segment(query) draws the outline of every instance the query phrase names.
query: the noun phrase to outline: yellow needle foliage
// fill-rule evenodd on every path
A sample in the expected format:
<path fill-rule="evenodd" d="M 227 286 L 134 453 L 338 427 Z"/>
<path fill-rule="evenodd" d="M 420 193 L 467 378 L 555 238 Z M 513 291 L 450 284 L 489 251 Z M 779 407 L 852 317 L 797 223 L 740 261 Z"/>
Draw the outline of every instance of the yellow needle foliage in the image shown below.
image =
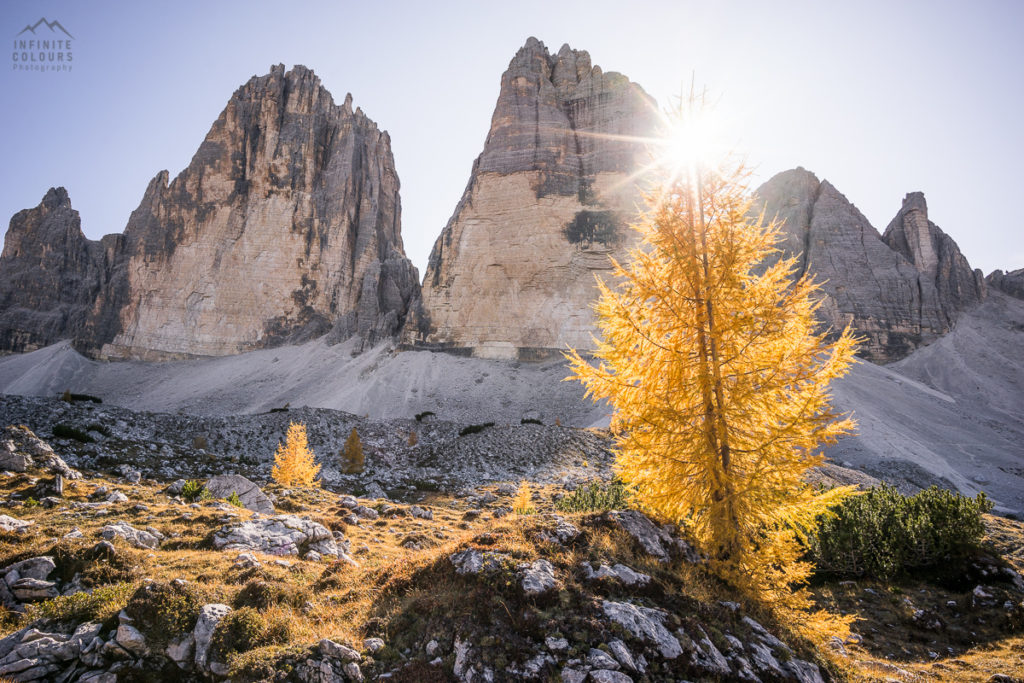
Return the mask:
<path fill-rule="evenodd" d="M 320 484 L 314 480 L 321 469 L 321 465 L 315 463 L 315 455 L 308 445 L 305 425 L 300 423 L 290 423 L 286 436 L 285 443 L 279 445 L 275 453 L 274 464 L 271 473 L 273 480 L 282 486 L 289 487 L 316 487 Z"/>
<path fill-rule="evenodd" d="M 781 607 L 804 609 L 810 604 L 806 591 L 791 588 L 806 581 L 812 568 L 801 558 L 800 536 L 814 530 L 817 518 L 852 492 L 851 487 L 818 492 L 802 482 L 806 472 L 824 460 L 818 448 L 852 429 L 853 421 L 836 415 L 829 406 L 828 383 L 846 372 L 855 352 L 855 340 L 847 328 L 831 343 L 817 325 L 818 287 L 807 276 L 795 281 L 796 260 L 778 258 L 779 225 L 750 215 L 752 205 L 742 166 L 702 175 L 693 168 L 647 197 L 648 209 L 635 226 L 642 240 L 625 265 L 614 263 L 614 287 L 599 281 L 600 297 L 595 307 L 602 339 L 596 340 L 595 366 L 574 350 L 568 354 L 575 378 L 583 382 L 590 397 L 607 400 L 613 407 L 612 429 L 616 434 L 616 471 L 635 490 L 639 503 L 688 528 L 720 574 L 753 597 Z"/>

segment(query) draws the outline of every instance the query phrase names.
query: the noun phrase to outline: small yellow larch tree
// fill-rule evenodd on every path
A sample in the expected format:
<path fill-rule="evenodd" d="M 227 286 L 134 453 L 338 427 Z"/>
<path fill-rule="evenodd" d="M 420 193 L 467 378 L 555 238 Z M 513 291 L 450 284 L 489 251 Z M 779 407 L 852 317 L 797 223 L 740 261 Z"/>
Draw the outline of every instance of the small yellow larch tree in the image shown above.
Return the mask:
<path fill-rule="evenodd" d="M 291 487 L 318 487 L 319 483 L 316 478 L 321 468 L 315 461 L 315 455 L 308 445 L 306 429 L 305 425 L 300 423 L 290 423 L 286 436 L 284 444 L 279 444 L 275 454 L 274 465 L 271 472 L 273 480 L 282 486 Z"/>

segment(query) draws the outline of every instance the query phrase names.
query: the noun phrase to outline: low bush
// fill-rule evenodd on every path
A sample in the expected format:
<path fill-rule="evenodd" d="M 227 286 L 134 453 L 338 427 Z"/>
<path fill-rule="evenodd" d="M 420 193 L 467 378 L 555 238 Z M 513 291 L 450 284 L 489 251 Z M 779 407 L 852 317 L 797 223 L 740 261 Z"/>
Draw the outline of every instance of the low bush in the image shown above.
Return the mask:
<path fill-rule="evenodd" d="M 66 438 L 75 440 L 84 443 L 90 443 L 96 440 L 87 433 L 79 429 L 63 423 L 53 425 L 52 431 L 54 438 Z"/>
<path fill-rule="evenodd" d="M 532 493 L 528 484 L 525 480 L 521 482 L 513 501 L 512 506 L 514 512 L 519 515 L 525 515 L 534 514 L 536 511 L 532 504 Z"/>
<path fill-rule="evenodd" d="M 170 642 L 189 632 L 194 628 L 200 609 L 204 603 L 203 598 L 194 587 L 186 583 L 169 583 L 151 582 L 141 586 L 132 595 L 124 609 L 127 616 L 133 620 L 133 624 L 146 638 L 151 645 L 161 650 Z"/>
<path fill-rule="evenodd" d="M 28 621 L 44 620 L 75 625 L 89 621 L 105 621 L 115 616 L 127 603 L 132 593 L 133 585 L 129 583 L 119 583 L 112 585 L 99 587 L 88 593 L 83 591 L 64 596 L 60 596 L 35 605 L 27 606 Z"/>
<path fill-rule="evenodd" d="M 808 540 L 808 552 L 819 574 L 850 577 L 870 577 L 887 580 L 924 570 L 956 571 L 977 553 L 984 531 L 982 515 L 992 509 L 992 504 L 981 492 L 975 499 L 934 486 L 909 497 L 903 496 L 892 487 L 882 486 L 845 500 L 835 511 L 834 515 L 822 519 L 816 534 Z"/>
<path fill-rule="evenodd" d="M 229 504 L 241 508 L 245 506 L 236 491 L 232 491 L 232 493 L 224 500 Z"/>
<path fill-rule="evenodd" d="M 89 401 L 98 404 L 102 404 L 102 399 L 93 395 L 78 393 L 73 393 L 66 389 L 61 396 L 61 400 L 70 403 L 77 401 Z"/>
<path fill-rule="evenodd" d="M 432 411 L 425 411 L 415 415 L 416 422 L 420 422 L 427 417 L 435 416 L 435 413 Z"/>
<path fill-rule="evenodd" d="M 616 478 L 609 482 L 593 481 L 579 486 L 571 493 L 558 500 L 555 505 L 558 510 L 565 512 L 586 512 L 616 510 L 628 508 L 630 504 L 631 491 L 624 483 Z"/>
<path fill-rule="evenodd" d="M 232 654 L 244 652 L 263 646 L 286 643 L 291 635 L 291 628 L 286 619 L 280 614 L 269 615 L 263 614 L 251 607 L 241 607 L 230 612 L 219 622 L 214 631 L 211 641 L 211 654 L 217 661 L 227 661 Z"/>
<path fill-rule="evenodd" d="M 183 499 L 190 502 L 212 499 L 212 494 L 205 487 L 203 482 L 196 480 L 187 480 L 183 486 L 180 494 Z"/>
<path fill-rule="evenodd" d="M 486 422 L 488 423 L 470 425 L 460 430 L 459 435 L 460 437 L 481 432 L 490 427 L 494 426 L 494 422 Z"/>
<path fill-rule="evenodd" d="M 524 425 L 526 424 L 530 424 L 543 425 L 542 421 L 538 419 L 534 418 L 522 418 L 520 423 Z"/>

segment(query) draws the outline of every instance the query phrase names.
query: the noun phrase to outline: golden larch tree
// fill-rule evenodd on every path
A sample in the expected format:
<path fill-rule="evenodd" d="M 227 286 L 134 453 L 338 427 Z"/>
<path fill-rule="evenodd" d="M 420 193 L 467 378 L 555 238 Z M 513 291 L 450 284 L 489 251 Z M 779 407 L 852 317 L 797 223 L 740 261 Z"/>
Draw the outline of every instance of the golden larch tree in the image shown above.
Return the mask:
<path fill-rule="evenodd" d="M 341 472 L 349 474 L 361 473 L 364 469 L 364 454 L 360 438 L 355 427 L 353 427 L 340 453 L 341 461 Z"/>
<path fill-rule="evenodd" d="M 275 453 L 274 464 L 271 473 L 273 480 L 283 486 L 315 487 L 319 486 L 319 482 L 315 481 L 322 465 L 315 463 L 315 455 L 308 445 L 305 425 L 300 423 L 290 423 L 286 436 L 284 444 L 279 444 Z"/>
<path fill-rule="evenodd" d="M 746 173 L 739 164 L 704 172 L 695 163 L 667 178 L 663 186 L 647 195 L 647 209 L 635 226 L 641 240 L 625 264 L 614 263 L 613 285 L 598 281 L 600 296 L 595 308 L 600 332 L 592 364 L 574 350 L 567 354 L 575 375 L 593 399 L 606 399 L 613 408 L 612 429 L 616 436 L 616 471 L 635 490 L 639 503 L 688 528 L 715 568 L 739 588 L 775 604 L 801 608 L 808 606 L 806 591 L 792 589 L 807 579 L 812 568 L 801 560 L 800 536 L 814 530 L 818 518 L 852 491 L 848 488 L 818 491 L 803 483 L 806 472 L 823 461 L 819 448 L 852 428 L 852 421 L 834 413 L 829 404 L 828 383 L 846 372 L 856 347 L 848 328 L 830 342 L 814 317 L 821 298 L 816 284 L 807 276 L 795 280 L 796 258 L 779 258 L 779 226 L 753 214 Z"/>

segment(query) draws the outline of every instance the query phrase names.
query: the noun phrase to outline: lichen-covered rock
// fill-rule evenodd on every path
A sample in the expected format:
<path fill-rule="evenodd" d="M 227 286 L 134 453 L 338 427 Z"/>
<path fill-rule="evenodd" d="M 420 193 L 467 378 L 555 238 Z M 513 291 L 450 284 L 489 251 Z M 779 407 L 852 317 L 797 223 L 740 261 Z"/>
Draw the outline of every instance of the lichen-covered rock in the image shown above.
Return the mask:
<path fill-rule="evenodd" d="M 213 534 L 212 541 L 214 548 L 221 550 L 252 550 L 273 555 L 304 555 L 310 552 L 335 558 L 341 554 L 331 531 L 319 523 L 293 515 L 279 515 L 268 518 L 254 519 L 224 526 Z"/>
<path fill-rule="evenodd" d="M 642 145 L 625 141 L 625 137 L 649 134 L 655 127 L 652 100 L 625 76 L 593 66 L 588 53 L 564 46 L 554 55 L 539 41 L 531 37 L 513 58 L 501 80 L 501 87 L 483 152 L 474 163 L 468 185 L 452 217 L 433 247 L 424 281 L 422 305 L 407 322 L 403 338 L 412 345 L 465 348 L 482 357 L 533 357 L 570 346 L 589 348 L 594 319 L 590 304 L 597 294 L 593 274 L 610 270 L 609 256 L 620 255 L 631 237 L 627 227 L 639 195 L 628 177 L 645 153 Z"/>
<path fill-rule="evenodd" d="M 28 520 L 20 520 L 4 514 L 0 516 L 0 530 L 9 532 L 12 531 L 24 531 L 31 525 L 35 522 Z"/>

